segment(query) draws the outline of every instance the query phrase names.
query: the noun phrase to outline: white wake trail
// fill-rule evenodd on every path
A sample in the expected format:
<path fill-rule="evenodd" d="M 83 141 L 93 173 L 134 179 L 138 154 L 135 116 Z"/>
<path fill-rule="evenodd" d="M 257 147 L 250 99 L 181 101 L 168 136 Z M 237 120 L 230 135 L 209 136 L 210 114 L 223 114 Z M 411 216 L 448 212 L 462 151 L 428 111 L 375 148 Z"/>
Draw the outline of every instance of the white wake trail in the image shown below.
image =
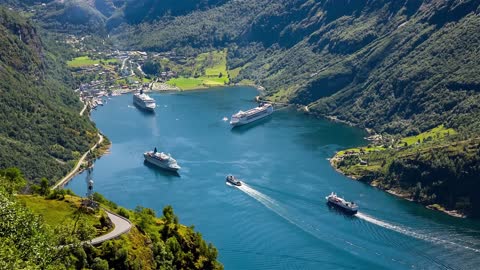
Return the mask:
<path fill-rule="evenodd" d="M 408 236 L 438 244 L 447 244 L 459 247 L 478 253 L 480 253 L 480 250 L 472 247 L 466 246 L 450 241 L 434 237 L 419 233 L 407 228 L 392 224 L 386 222 L 372 217 L 360 212 L 358 212 L 355 216 L 361 219 L 371 223 L 396 232 L 401 233 Z"/>
<path fill-rule="evenodd" d="M 243 182 L 241 186 L 237 186 L 237 188 L 256 200 L 275 213 L 286 220 L 305 231 L 305 229 L 303 228 L 287 215 L 287 210 L 282 207 L 272 198 L 252 188 Z"/>

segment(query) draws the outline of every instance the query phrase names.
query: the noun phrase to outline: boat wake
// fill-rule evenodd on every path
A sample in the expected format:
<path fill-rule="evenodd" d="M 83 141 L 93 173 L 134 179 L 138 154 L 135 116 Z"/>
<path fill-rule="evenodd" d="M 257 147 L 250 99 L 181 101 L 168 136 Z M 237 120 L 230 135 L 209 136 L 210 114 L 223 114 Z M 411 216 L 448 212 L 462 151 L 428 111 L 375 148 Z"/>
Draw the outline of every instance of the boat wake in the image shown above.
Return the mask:
<path fill-rule="evenodd" d="M 279 205 L 277 201 L 270 197 L 262 193 L 247 185 L 246 183 L 242 182 L 242 186 L 238 186 L 236 187 L 262 204 L 266 207 L 274 212 L 281 217 L 285 219 L 291 223 L 297 226 L 298 226 L 287 214 L 287 213 L 286 209 L 285 209 Z"/>
<path fill-rule="evenodd" d="M 467 246 L 462 245 L 451 241 L 442 239 L 435 237 L 416 232 L 411 229 L 389 223 L 375 218 L 360 212 L 358 212 L 355 216 L 363 220 L 384 228 L 401 233 L 405 235 L 419 239 L 437 244 L 445 244 L 463 248 L 467 250 L 475 252 L 480 254 L 480 249 L 478 249 Z"/>
<path fill-rule="evenodd" d="M 266 207 L 287 221 L 308 234 L 320 240 L 325 241 L 326 237 L 325 232 L 323 232 L 317 227 L 307 223 L 300 217 L 296 218 L 289 213 L 287 209 L 274 199 L 262 193 L 251 187 L 244 182 L 242 182 L 242 186 L 234 186 L 228 183 L 227 184 L 240 190 Z M 395 231 L 414 238 L 420 239 L 438 244 L 451 245 L 459 247 L 478 253 L 480 252 L 480 250 L 453 242 L 422 234 L 407 228 L 385 222 L 359 212 L 355 216 L 363 220 L 381 227 Z M 361 251 L 373 253 L 381 257 L 385 256 L 382 252 L 362 246 L 359 246 L 351 241 L 340 237 L 329 234 L 327 238 L 335 238 L 337 242 L 347 244 L 356 250 L 355 252 Z M 450 267 L 432 258 L 428 258 L 431 262 L 450 270 Z M 399 258 L 390 258 L 391 260 L 403 265 L 406 265 L 405 261 Z"/>

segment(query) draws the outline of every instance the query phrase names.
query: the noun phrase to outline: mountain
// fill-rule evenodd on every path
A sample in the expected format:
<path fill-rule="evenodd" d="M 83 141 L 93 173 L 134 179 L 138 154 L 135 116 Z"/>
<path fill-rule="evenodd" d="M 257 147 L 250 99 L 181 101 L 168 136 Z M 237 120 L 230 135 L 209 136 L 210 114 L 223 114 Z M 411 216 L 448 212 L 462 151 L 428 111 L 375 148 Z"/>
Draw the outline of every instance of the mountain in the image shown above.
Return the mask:
<path fill-rule="evenodd" d="M 416 195 L 417 185 L 421 184 L 422 196 L 416 196 L 429 203 L 440 203 L 454 209 L 459 201 L 475 197 L 476 193 L 463 193 L 464 188 L 454 196 L 445 193 L 450 187 L 461 185 L 464 178 L 473 183 L 479 177 L 471 177 L 469 167 L 478 165 L 478 144 L 473 143 L 480 133 L 480 73 L 476 72 L 480 64 L 480 0 L 401 0 L 397 1 L 307 0 L 233 0 L 175 1 L 163 0 L 87 1 L 71 0 L 64 3 L 83 7 L 98 20 L 98 32 L 109 33 L 114 44 L 123 49 L 154 51 L 175 51 L 179 54 L 192 55 L 214 50 L 227 49 L 227 68 L 239 75 L 231 79 L 233 83 L 248 80 L 265 87 L 264 94 L 268 99 L 301 105 L 313 114 L 340 120 L 395 139 L 421 134 L 441 125 L 455 129 L 459 134 L 441 142 L 442 150 L 437 156 L 432 154 L 403 156 L 401 161 L 392 163 L 388 156 L 401 155 L 401 150 L 394 149 L 381 161 L 382 173 L 375 172 L 377 179 L 368 178 L 368 182 L 374 182 L 386 188 L 400 188 Z M 59 2 L 47 4 L 43 14 L 40 10 L 34 17 L 42 24 L 49 25 L 46 14 L 55 14 L 52 8 Z M 440 167 L 446 165 L 449 177 L 437 191 L 438 181 L 424 175 L 447 175 Z M 413 145 L 407 151 L 424 151 Z M 84 20 L 91 17 L 79 12 Z M 440 199 L 432 200 L 436 191 Z M 80 30 L 89 28 L 79 23 Z M 463 145 L 468 151 L 457 145 Z"/>
<path fill-rule="evenodd" d="M 78 97 L 74 94 L 71 75 L 66 69 L 62 56 L 58 54 L 61 50 L 53 47 L 57 43 L 47 42 L 41 38 L 37 29 L 31 22 L 4 8 L 0 8 L 0 107 L 2 112 L 0 116 L 0 168 L 17 167 L 23 171 L 27 179 L 37 181 L 44 176 L 53 181 L 58 180 L 72 168 L 74 161 L 96 141 L 96 129 L 88 118 L 79 116 L 82 106 Z M 53 44 L 48 49 L 46 44 Z"/>
<path fill-rule="evenodd" d="M 252 80 L 266 88 L 264 93 L 270 100 L 287 102 L 305 106 L 310 113 L 343 121 L 384 135 L 385 139 L 376 146 L 386 150 L 379 153 L 361 153 L 334 165 L 342 172 L 383 189 L 391 190 L 436 209 L 456 210 L 461 213 L 473 216 L 479 216 L 478 180 L 480 117 L 480 73 L 476 72 L 480 64 L 480 0 L 403 0 L 399 1 L 303 0 L 249 0 L 239 1 L 231 0 L 219 5 L 209 6 L 182 14 L 164 16 L 152 21 L 139 16 L 137 20 L 123 20 L 124 24 L 110 32 L 121 46 L 135 49 L 161 51 L 175 50 L 180 53 L 194 54 L 215 49 L 228 48 L 228 70 L 236 69 L 239 74 L 233 81 Z M 405 148 L 394 144 L 400 137 L 421 135 L 441 125 L 457 130 L 457 134 L 444 139 L 427 138 L 427 143 L 412 144 Z"/>
<path fill-rule="evenodd" d="M 228 47 L 230 68 L 243 67 L 238 79 L 249 78 L 266 87 L 268 95 L 274 98 L 308 106 L 312 112 L 326 116 L 334 116 L 360 126 L 374 129 L 378 132 L 414 134 L 444 123 L 457 127 L 464 126 L 477 129 L 479 90 L 479 75 L 472 71 L 479 65 L 480 58 L 476 49 L 479 44 L 479 0 L 461 1 L 457 0 L 435 1 L 408 0 L 400 1 L 365 1 L 333 0 L 311 1 L 304 0 L 286 1 L 249 0 L 239 1 L 234 0 L 181 15 L 166 17 L 153 22 L 145 21 L 143 16 L 128 20 L 130 27 L 113 30 L 119 41 L 134 49 L 161 50 L 188 47 L 198 50 L 222 47 Z M 138 7 L 142 1 L 136 1 Z"/>

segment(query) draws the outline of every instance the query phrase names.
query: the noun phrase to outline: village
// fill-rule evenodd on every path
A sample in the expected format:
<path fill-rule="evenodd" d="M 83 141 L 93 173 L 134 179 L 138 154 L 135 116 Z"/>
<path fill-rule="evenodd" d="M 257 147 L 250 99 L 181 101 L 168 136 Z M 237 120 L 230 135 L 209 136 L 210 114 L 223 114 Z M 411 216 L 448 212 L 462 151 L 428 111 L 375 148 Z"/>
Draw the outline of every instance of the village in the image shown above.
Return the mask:
<path fill-rule="evenodd" d="M 153 91 L 177 91 L 181 89 L 166 83 L 169 79 L 178 77 L 177 72 L 169 70 L 159 72 L 155 75 L 145 73 L 142 68 L 149 59 L 167 59 L 168 61 L 177 57 L 173 52 L 148 54 L 140 51 L 117 51 L 107 52 L 89 52 L 87 56 L 80 56 L 68 62 L 69 67 L 73 75 L 79 83 L 79 87 L 75 91 L 79 93 L 81 100 L 88 106 L 93 109 L 98 106 L 102 106 L 106 101 L 106 97 L 115 96 L 142 90 L 146 92 Z M 78 40 L 66 39 L 69 44 L 81 43 Z"/>

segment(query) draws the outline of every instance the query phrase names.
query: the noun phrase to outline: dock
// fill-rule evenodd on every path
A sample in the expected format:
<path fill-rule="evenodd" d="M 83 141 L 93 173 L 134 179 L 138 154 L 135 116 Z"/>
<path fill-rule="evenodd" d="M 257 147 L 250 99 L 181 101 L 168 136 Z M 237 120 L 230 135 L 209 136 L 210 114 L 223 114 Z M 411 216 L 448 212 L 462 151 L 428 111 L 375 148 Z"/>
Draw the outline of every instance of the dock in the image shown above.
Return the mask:
<path fill-rule="evenodd" d="M 287 108 L 295 104 L 284 103 L 280 102 L 276 102 L 268 100 L 263 99 L 261 96 L 256 96 L 255 99 L 256 102 L 259 103 L 266 103 L 271 104 L 274 108 L 275 112 L 276 111 Z"/>

